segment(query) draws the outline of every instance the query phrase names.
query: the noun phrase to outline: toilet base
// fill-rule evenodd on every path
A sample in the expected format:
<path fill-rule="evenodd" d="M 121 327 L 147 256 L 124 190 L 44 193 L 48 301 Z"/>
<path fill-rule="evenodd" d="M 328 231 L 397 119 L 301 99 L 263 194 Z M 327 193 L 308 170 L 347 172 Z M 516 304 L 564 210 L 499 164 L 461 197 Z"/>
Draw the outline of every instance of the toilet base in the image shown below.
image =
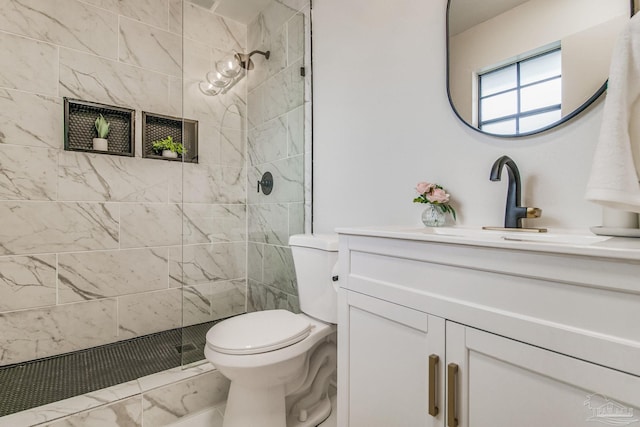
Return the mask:
<path fill-rule="evenodd" d="M 223 423 L 223 427 L 282 427 L 286 425 L 285 393 L 285 389 L 284 385 L 267 388 L 247 388 L 232 381 L 230 386 L 226 409 Z"/>
<path fill-rule="evenodd" d="M 304 420 L 300 420 L 300 417 L 290 416 L 288 417 L 286 427 L 315 427 L 328 418 L 332 411 L 332 406 L 330 398 L 327 396 L 315 405 L 312 410 L 305 414 Z"/>

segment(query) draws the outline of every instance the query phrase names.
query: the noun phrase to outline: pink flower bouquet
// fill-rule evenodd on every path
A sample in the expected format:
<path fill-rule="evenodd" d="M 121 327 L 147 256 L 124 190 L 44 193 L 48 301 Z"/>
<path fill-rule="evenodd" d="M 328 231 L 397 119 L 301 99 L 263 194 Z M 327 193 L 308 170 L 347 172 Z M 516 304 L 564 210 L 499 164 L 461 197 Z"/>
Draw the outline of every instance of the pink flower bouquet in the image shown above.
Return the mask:
<path fill-rule="evenodd" d="M 456 219 L 456 210 L 449 204 L 450 196 L 441 185 L 425 182 L 419 182 L 416 186 L 416 190 L 420 195 L 412 200 L 415 203 L 427 203 L 435 205 L 444 213 L 450 213 L 455 221 Z"/>

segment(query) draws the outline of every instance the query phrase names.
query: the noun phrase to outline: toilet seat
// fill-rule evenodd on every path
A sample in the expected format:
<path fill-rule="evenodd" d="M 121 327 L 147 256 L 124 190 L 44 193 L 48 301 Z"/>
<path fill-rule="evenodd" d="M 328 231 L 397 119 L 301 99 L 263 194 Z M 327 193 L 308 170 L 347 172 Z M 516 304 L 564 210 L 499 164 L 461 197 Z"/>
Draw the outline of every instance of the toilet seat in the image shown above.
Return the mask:
<path fill-rule="evenodd" d="M 299 316 L 286 310 L 266 310 L 242 315 L 222 321 L 211 328 L 206 337 L 207 345 L 213 350 L 224 354 L 237 355 L 247 355 L 264 353 L 280 349 L 300 342 L 310 334 L 313 325 L 304 317 Z"/>

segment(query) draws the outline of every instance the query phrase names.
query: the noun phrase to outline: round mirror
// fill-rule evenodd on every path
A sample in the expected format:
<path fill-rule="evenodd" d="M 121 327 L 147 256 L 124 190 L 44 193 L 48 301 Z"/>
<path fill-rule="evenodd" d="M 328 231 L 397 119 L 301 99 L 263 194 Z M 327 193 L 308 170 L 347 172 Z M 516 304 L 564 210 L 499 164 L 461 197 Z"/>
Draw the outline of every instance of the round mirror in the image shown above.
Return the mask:
<path fill-rule="evenodd" d="M 585 109 L 605 91 L 611 54 L 615 40 L 633 12 L 633 0 L 449 0 L 447 11 L 448 94 L 451 105 L 460 119 L 474 129 L 487 134 L 505 137 L 526 136 L 547 130 L 567 121 Z"/>

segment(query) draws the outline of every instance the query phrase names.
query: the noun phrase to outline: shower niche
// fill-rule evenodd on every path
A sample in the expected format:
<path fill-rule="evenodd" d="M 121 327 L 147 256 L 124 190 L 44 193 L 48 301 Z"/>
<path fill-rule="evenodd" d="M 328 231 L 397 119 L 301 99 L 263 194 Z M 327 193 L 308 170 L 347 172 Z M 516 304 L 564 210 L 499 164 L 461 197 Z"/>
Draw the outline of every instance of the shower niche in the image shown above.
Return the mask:
<path fill-rule="evenodd" d="M 87 101 L 65 98 L 64 103 L 64 149 L 70 151 L 93 152 L 98 153 L 134 157 L 135 110 Z M 109 131 L 107 136 L 108 144 L 107 151 L 94 150 L 92 139 L 98 137 L 95 124 L 100 115 L 109 123 Z"/>
<path fill-rule="evenodd" d="M 161 115 L 142 111 L 142 118 L 143 126 L 142 130 L 143 150 L 142 157 L 148 158 L 177 161 L 183 161 L 187 163 L 198 163 L 198 122 L 193 120 Z M 184 152 L 175 158 L 165 157 L 155 151 L 153 147 L 154 142 L 166 139 L 170 136 L 174 142 L 183 144 Z"/>

